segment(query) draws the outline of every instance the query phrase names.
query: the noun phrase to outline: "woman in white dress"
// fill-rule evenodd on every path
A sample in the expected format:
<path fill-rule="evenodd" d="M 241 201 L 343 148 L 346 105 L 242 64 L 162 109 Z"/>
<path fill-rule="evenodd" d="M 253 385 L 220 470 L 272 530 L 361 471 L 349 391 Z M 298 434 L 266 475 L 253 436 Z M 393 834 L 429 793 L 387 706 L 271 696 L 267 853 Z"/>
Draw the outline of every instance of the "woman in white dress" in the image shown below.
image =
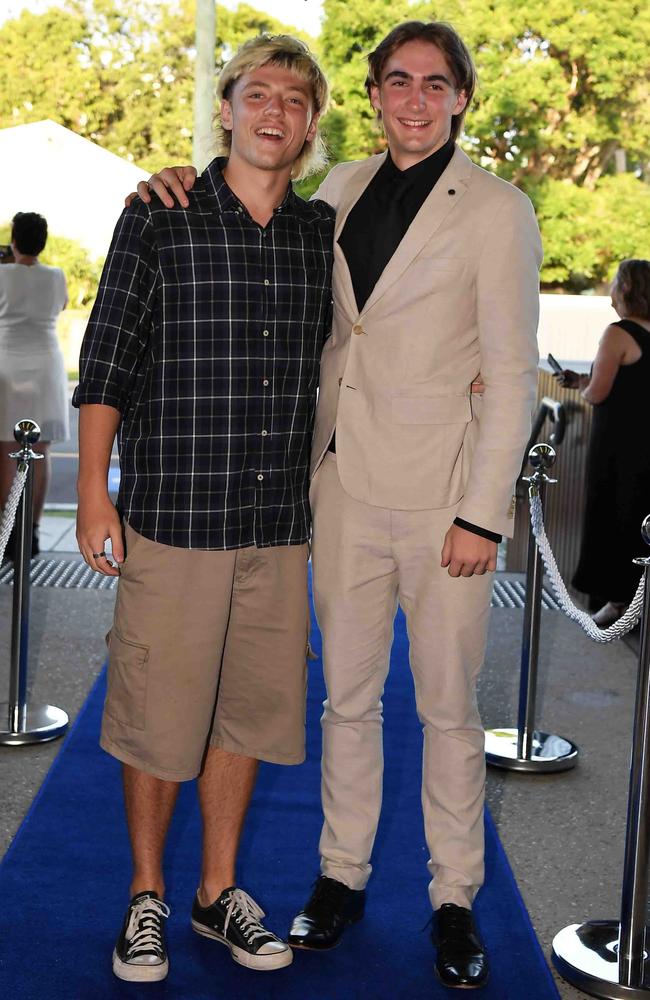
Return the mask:
<path fill-rule="evenodd" d="M 16 462 L 8 457 L 8 453 L 17 449 L 12 429 L 19 420 L 27 418 L 35 420 L 41 428 L 41 439 L 33 449 L 43 454 L 45 459 L 34 462 L 34 536 L 32 556 L 38 553 L 38 528 L 49 481 L 50 467 L 49 444 L 69 438 L 69 406 L 64 359 L 56 337 L 56 322 L 58 315 L 67 304 L 67 290 L 63 270 L 38 263 L 38 258 L 47 241 L 47 222 L 37 213 L 18 213 L 12 221 L 11 245 L 15 263 L 0 264 L 0 506 L 4 507 L 16 470 Z"/>

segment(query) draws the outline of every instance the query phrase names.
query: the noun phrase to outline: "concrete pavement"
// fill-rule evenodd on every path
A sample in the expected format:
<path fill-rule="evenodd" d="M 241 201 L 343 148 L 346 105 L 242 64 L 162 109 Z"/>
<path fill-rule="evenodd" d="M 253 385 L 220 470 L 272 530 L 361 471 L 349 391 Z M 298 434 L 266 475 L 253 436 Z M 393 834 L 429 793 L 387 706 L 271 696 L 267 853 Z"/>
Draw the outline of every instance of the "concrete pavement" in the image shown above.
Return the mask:
<path fill-rule="evenodd" d="M 57 555 L 81 558 L 77 546 L 75 534 L 75 519 L 74 512 L 47 513 L 47 510 L 40 523 L 40 547 L 42 553 L 56 553 Z"/>

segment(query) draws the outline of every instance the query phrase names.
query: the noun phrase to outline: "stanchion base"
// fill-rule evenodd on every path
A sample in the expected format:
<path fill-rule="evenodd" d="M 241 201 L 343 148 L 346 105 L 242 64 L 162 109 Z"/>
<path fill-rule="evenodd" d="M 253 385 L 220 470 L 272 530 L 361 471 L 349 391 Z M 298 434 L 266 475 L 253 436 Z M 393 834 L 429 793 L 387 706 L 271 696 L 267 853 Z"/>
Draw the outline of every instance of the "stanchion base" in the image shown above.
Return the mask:
<path fill-rule="evenodd" d="M 559 974 L 574 987 L 592 996 L 609 1000 L 647 1000 L 650 996 L 650 960 L 646 952 L 644 957 L 643 984 L 633 986 L 625 984 L 618 960 L 619 921 L 590 921 L 585 923 L 567 926 L 555 936 L 552 946 L 552 960 Z"/>
<path fill-rule="evenodd" d="M 9 704 L 0 704 L 0 745 L 18 746 L 53 740 L 63 735 L 69 723 L 68 715 L 61 709 L 48 705 L 28 705 L 21 721 L 19 732 L 12 731 L 12 723 Z"/>
<path fill-rule="evenodd" d="M 485 734 L 485 745 L 486 761 L 489 765 L 505 769 L 524 772 L 543 773 L 572 769 L 577 762 L 579 750 L 575 744 L 559 736 L 534 730 L 530 759 L 517 756 L 518 729 L 488 729 Z"/>

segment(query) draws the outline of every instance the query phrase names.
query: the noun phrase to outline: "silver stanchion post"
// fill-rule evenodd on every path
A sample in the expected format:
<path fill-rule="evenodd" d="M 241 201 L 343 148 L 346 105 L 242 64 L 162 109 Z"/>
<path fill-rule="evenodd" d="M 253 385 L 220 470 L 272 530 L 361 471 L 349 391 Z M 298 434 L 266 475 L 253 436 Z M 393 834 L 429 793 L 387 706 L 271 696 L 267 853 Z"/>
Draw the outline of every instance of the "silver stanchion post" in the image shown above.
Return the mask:
<path fill-rule="evenodd" d="M 40 428 L 33 420 L 21 420 L 15 427 L 14 436 L 22 448 L 9 456 L 17 459 L 19 471 L 28 471 L 17 514 L 15 527 L 17 544 L 14 562 L 12 628 L 9 700 L 0 707 L 0 745 L 22 745 L 51 740 L 63 734 L 68 725 L 68 716 L 64 711 L 49 705 L 29 705 L 27 701 L 27 687 L 30 593 L 30 570 L 33 518 L 32 506 L 33 488 L 33 461 L 44 458 L 31 449 L 40 437 Z"/>
<path fill-rule="evenodd" d="M 529 530 L 526 587 L 521 662 L 518 720 L 517 728 L 488 729 L 485 734 L 486 761 L 490 765 L 510 770 L 538 773 L 567 770 L 577 763 L 578 747 L 562 737 L 535 730 L 535 718 L 543 572 L 542 558 L 531 526 Z M 549 444 L 538 444 L 530 450 L 528 458 L 535 472 L 526 479 L 532 491 L 536 489 L 543 503 L 547 483 L 557 482 L 546 474 L 554 462 L 557 454 Z"/>
<path fill-rule="evenodd" d="M 646 948 L 646 910 L 650 856 L 650 828 L 648 810 L 650 806 L 650 557 L 634 559 L 635 563 L 644 567 L 644 602 L 630 770 L 625 851 L 620 920 L 591 921 L 567 926 L 555 936 L 552 948 L 553 961 L 560 975 L 571 984 L 595 997 L 617 1000 L 639 1000 L 650 997 L 650 960 Z M 642 525 L 642 537 L 650 546 L 650 514 Z"/>

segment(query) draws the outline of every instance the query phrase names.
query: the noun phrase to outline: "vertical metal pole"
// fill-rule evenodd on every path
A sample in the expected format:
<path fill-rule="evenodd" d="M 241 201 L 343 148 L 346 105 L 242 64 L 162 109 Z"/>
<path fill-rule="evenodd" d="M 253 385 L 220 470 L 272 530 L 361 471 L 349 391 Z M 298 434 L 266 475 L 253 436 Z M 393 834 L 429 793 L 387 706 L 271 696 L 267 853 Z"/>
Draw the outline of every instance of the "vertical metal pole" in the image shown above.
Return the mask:
<path fill-rule="evenodd" d="M 541 602 L 543 578 L 543 566 L 541 554 L 530 525 L 528 543 L 526 593 L 523 628 L 517 735 L 517 758 L 529 760 L 532 754 L 535 717 L 538 667 L 539 637 L 541 618 Z M 541 475 L 536 486 L 543 504 L 545 496 L 545 483 Z"/>
<path fill-rule="evenodd" d="M 620 926 L 619 957 L 621 980 L 627 986 L 639 986 L 643 985 L 646 929 L 646 908 L 650 852 L 650 827 L 648 813 L 650 805 L 650 572 L 649 561 L 644 560 L 644 607 L 642 623 L 631 760 Z"/>
<path fill-rule="evenodd" d="M 34 467 L 29 458 L 21 458 L 17 466 L 22 471 L 27 465 L 27 475 L 16 518 L 16 533 L 17 545 L 14 566 L 11 655 L 9 697 L 9 730 L 14 733 L 25 732 L 26 726 L 27 686 L 30 598 L 30 571 L 33 517 L 32 504 Z"/>
<path fill-rule="evenodd" d="M 43 456 L 34 452 L 31 446 L 39 440 L 41 430 L 33 420 L 25 419 L 18 422 L 14 429 L 14 436 L 21 446 L 21 450 L 8 456 L 17 459 L 19 472 L 27 472 L 16 514 L 15 528 L 17 544 L 14 562 L 13 600 L 10 680 L 8 701 L 0 705 L 0 746 L 16 746 L 52 740 L 63 734 L 69 723 L 68 715 L 59 708 L 46 704 L 35 705 L 27 703 L 28 654 L 30 597 L 30 574 L 33 516 L 32 508 L 34 461 L 43 460 Z"/>
<path fill-rule="evenodd" d="M 208 151 L 214 110 L 216 26 L 216 0 L 196 0 L 195 35 L 196 50 L 194 100 L 193 163 L 199 170 L 203 170 L 211 158 Z"/>
<path fill-rule="evenodd" d="M 541 553 L 537 545 L 531 523 L 529 530 L 520 678 L 518 718 L 518 728 L 501 728 L 487 729 L 485 733 L 485 747 L 486 761 L 489 765 L 522 772 L 543 773 L 571 769 L 577 761 L 579 750 L 575 744 L 555 734 L 535 730 L 535 718 L 543 575 L 543 562 Z M 543 442 L 529 450 L 528 458 L 534 470 L 534 474 L 524 480 L 529 483 L 531 497 L 538 496 L 543 504 L 546 484 L 557 482 L 545 472 L 554 464 L 555 450 Z"/>
<path fill-rule="evenodd" d="M 634 558 L 633 563 L 644 567 L 644 597 L 631 755 L 624 866 L 620 916 L 619 920 L 594 920 L 567 926 L 556 934 L 552 948 L 553 962 L 562 977 L 583 992 L 608 1000 L 646 1000 L 650 997 L 650 957 L 646 953 L 646 909 L 650 860 L 650 826 L 648 812 L 650 805 L 650 557 Z M 641 532 L 644 542 L 650 546 L 650 514 L 643 522 Z"/>

